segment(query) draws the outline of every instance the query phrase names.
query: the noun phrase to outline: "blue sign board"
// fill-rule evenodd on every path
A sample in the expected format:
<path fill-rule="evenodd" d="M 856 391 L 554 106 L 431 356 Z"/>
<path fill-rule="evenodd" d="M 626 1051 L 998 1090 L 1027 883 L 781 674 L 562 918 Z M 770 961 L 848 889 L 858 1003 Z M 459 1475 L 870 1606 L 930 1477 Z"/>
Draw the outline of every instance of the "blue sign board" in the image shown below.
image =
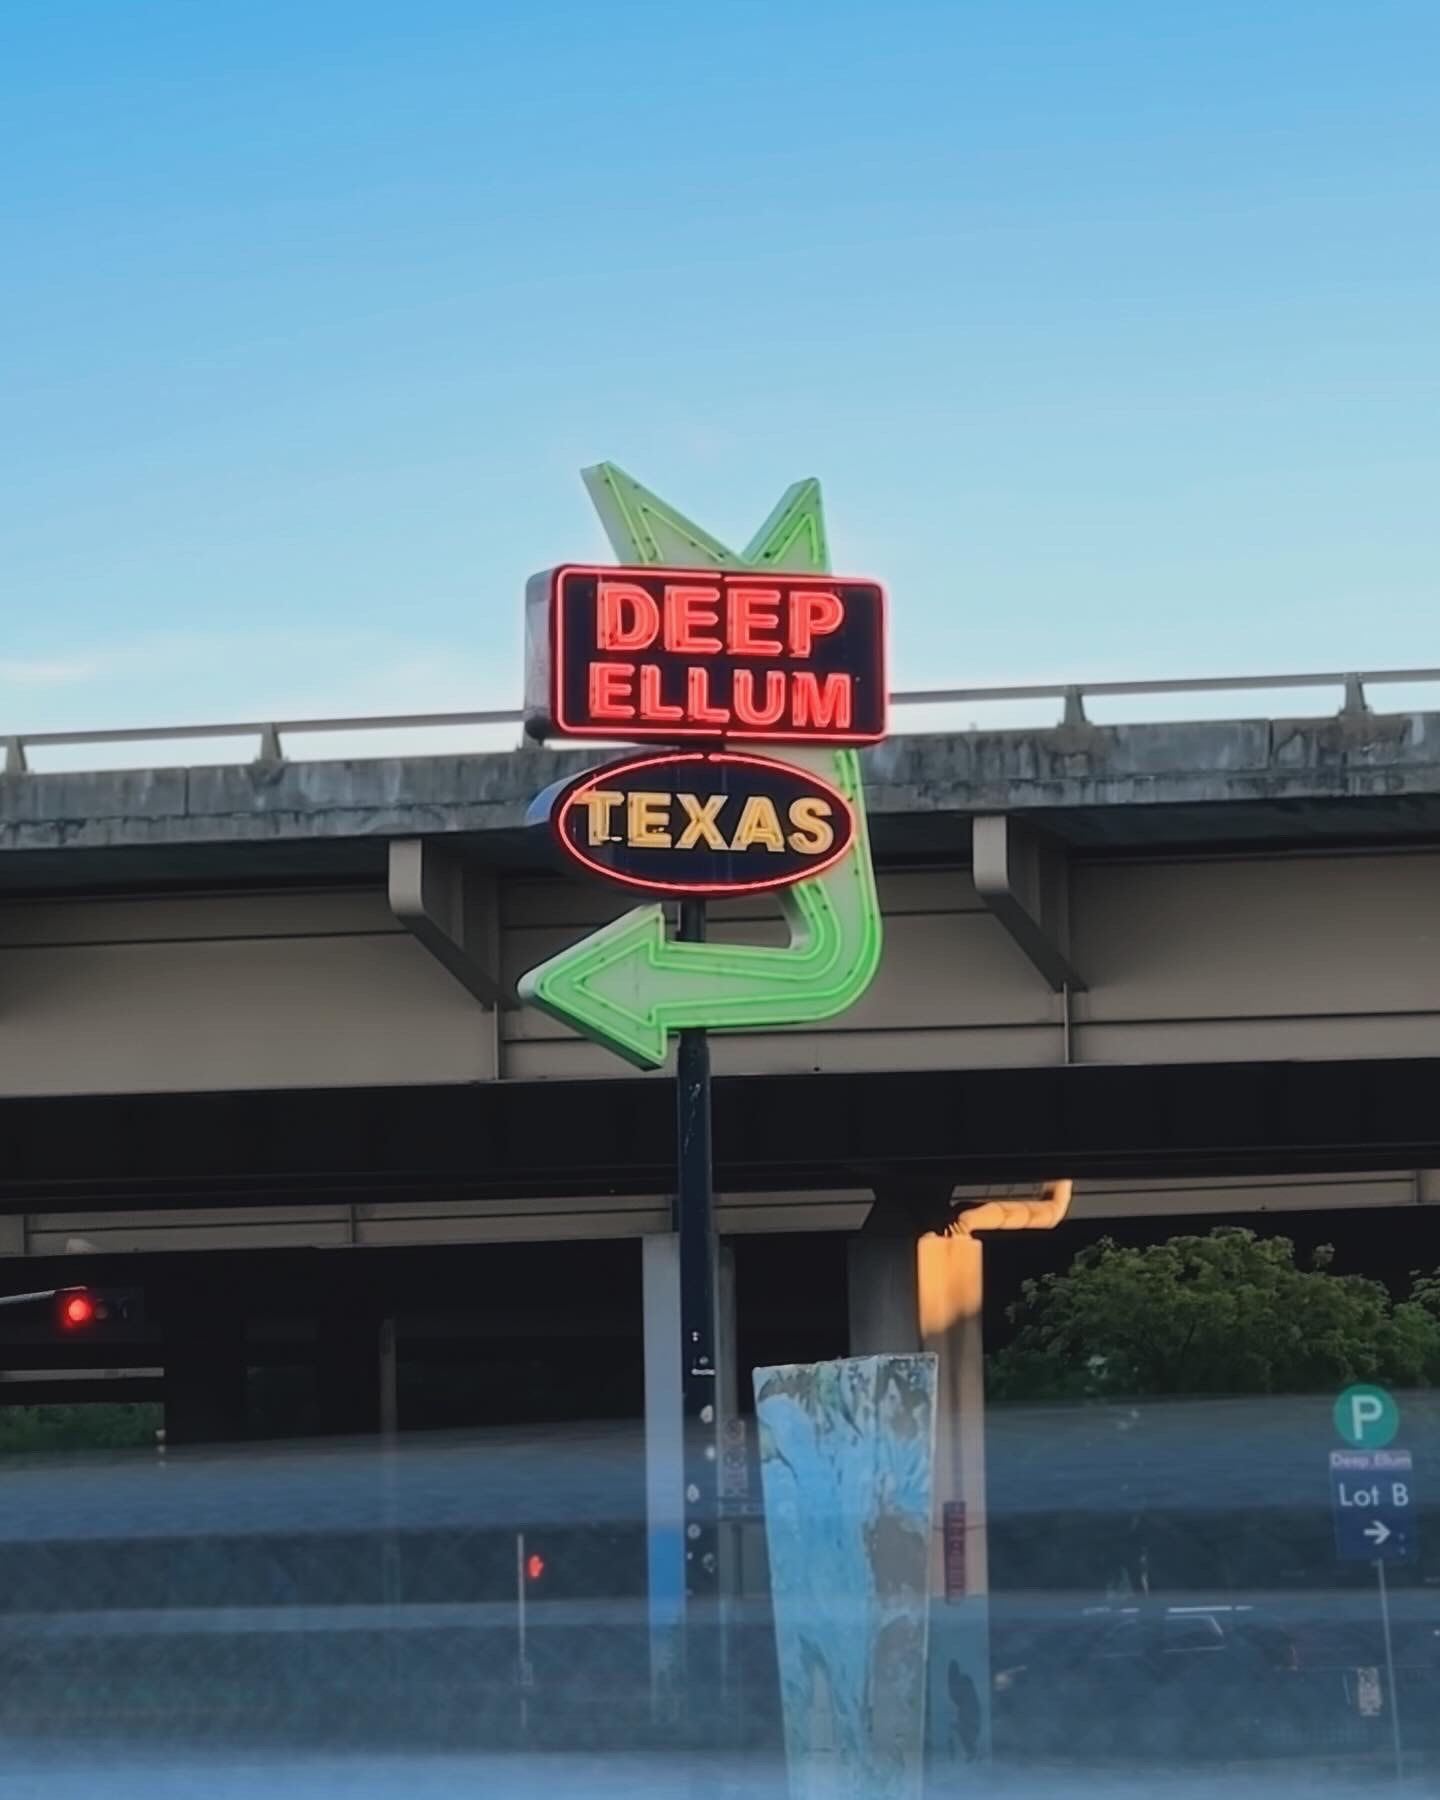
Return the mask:
<path fill-rule="evenodd" d="M 1341 1560 L 1399 1562 L 1414 1560 L 1418 1546 L 1417 1511 L 1413 1478 L 1413 1460 L 1410 1451 L 1391 1449 L 1365 1451 L 1349 1449 L 1330 1452 L 1330 1482 L 1337 1554 Z"/>

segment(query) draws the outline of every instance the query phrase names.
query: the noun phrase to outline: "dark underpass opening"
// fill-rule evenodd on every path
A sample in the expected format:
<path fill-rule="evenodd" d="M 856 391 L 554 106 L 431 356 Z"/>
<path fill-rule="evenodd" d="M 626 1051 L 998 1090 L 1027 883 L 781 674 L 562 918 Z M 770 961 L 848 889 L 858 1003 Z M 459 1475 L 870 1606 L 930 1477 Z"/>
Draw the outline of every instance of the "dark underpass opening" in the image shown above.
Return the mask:
<path fill-rule="evenodd" d="M 180 1252 L 26 1261 L 24 1280 L 124 1281 L 145 1291 L 144 1318 L 124 1341 L 59 1344 L 45 1331 L 0 1320 L 8 1396 L 22 1407 L 130 1408 L 139 1427 L 121 1449 L 86 1439 L 10 1446 L 0 1524 L 0 1712 L 16 1732 L 109 1729 L 127 1740 L 473 1744 L 656 1743 L 699 1728 L 773 1752 L 780 1735 L 749 1370 L 848 1352 L 848 1234 L 834 1232 L 743 1235 L 726 1243 L 733 1269 L 735 1411 L 743 1468 L 726 1503 L 727 1675 L 723 1717 L 683 1717 L 657 1702 L 643 1259 L 638 1240 L 359 1249 Z M 1333 1393 L 1321 1388 L 1112 1392 L 1066 1368 L 1050 1387 L 993 1384 L 984 1427 L 987 1582 L 936 1605 L 983 1603 L 987 1675 L 983 1714 L 996 1755 L 1092 1758 L 1383 1756 L 1394 1701 L 1406 1710 L 1408 1755 L 1429 1755 L 1440 1651 L 1433 1620 L 1440 1528 L 1431 1504 L 1440 1427 L 1427 1375 L 1396 1390 L 1416 1468 L 1417 1554 L 1390 1573 L 1396 1688 L 1387 1685 L 1372 1567 L 1337 1558 L 1328 1473 Z M 1414 1272 L 1440 1263 L 1430 1209 L 1423 1206 L 1069 1221 L 1056 1232 L 997 1235 L 986 1250 L 984 1334 L 993 1372 L 1022 1341 L 1025 1283 L 1064 1274 L 1106 1238 L 1127 1253 L 1232 1229 L 1292 1238 L 1302 1272 L 1328 1244 L 1327 1279 L 1375 1279 L 1404 1307 Z"/>

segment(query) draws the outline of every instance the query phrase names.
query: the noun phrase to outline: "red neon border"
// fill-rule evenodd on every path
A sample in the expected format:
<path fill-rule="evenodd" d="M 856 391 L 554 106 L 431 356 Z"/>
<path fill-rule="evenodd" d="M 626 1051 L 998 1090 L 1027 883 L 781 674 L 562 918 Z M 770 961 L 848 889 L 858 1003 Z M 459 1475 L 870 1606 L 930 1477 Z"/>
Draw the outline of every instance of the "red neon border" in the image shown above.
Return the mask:
<path fill-rule="evenodd" d="M 652 739 L 763 742 L 790 742 L 841 747 L 879 743 L 888 735 L 889 701 L 889 603 L 884 585 L 868 577 L 845 577 L 822 572 L 756 569 L 673 569 L 631 565 L 561 564 L 551 571 L 550 602 L 550 728 L 553 735 L 607 741 Z M 702 575 L 724 581 L 756 580 L 769 576 L 798 584 L 862 585 L 875 589 L 879 611 L 878 629 L 881 697 L 881 729 L 873 733 L 820 734 L 753 727 L 722 731 L 673 723 L 648 726 L 620 720 L 602 725 L 571 726 L 563 717 L 564 628 L 560 592 L 566 575 L 616 576 L 622 573 L 692 582 Z"/>
<path fill-rule="evenodd" d="M 552 830 L 562 850 L 570 859 L 603 879 L 638 890 L 665 895 L 734 896 L 779 889 L 816 876 L 837 864 L 853 848 L 858 828 L 854 807 L 840 790 L 809 771 L 781 761 L 744 752 L 683 751 L 672 755 L 646 755 L 619 759 L 576 777 L 564 790 L 551 813 Z M 624 875 L 580 852 L 565 833 L 565 823 L 581 791 L 599 781 L 656 766 L 694 763 L 723 763 L 773 771 L 811 783 L 837 803 L 849 827 L 842 844 L 820 860 L 781 877 L 731 883 L 717 882 L 690 884 L 668 883 Z"/>

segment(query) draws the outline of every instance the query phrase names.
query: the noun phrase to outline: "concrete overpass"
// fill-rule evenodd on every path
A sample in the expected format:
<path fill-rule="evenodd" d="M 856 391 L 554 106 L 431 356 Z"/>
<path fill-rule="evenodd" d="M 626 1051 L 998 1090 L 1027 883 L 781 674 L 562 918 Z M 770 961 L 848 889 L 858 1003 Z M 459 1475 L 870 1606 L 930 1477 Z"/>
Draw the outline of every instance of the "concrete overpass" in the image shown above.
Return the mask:
<path fill-rule="evenodd" d="M 1073 1173 L 1078 1219 L 1388 1205 L 1427 1209 L 1440 1184 L 1440 713 L 1371 711 L 1382 676 L 1347 683 L 1339 712 L 1309 717 L 1099 726 L 1072 690 L 1061 722 L 1043 729 L 903 733 L 865 756 L 865 772 L 887 928 L 886 961 L 863 1005 L 828 1028 L 716 1039 L 719 1226 L 728 1237 L 854 1232 L 879 1193 L 899 1188 L 932 1219 L 968 1188 Z M 210 1253 L 650 1238 L 667 1232 L 673 1149 L 672 1093 L 510 1001 L 517 974 L 622 908 L 622 899 L 563 877 L 522 820 L 533 794 L 594 756 L 552 749 L 287 761 L 308 723 L 258 731 L 260 755 L 225 766 L 43 772 L 44 739 L 12 740 L 0 791 L 0 1256 L 29 1258 L 34 1276 L 164 1251 L 193 1274 Z M 780 923 L 763 900 L 717 909 L 716 933 L 758 941 Z"/>
<path fill-rule="evenodd" d="M 1266 1145 L 1307 1162 L 1327 1152 L 1348 1163 L 1367 1141 L 1415 1159 L 1432 1140 L 1416 1121 L 1352 1120 L 1343 1100 L 1306 1120 L 1288 1097 L 1378 1088 L 1392 1112 L 1440 1046 L 1440 715 L 1373 713 L 1352 697 L 1334 717 L 1097 727 L 1076 704 L 1054 729 L 899 735 L 864 759 L 888 935 L 882 972 L 862 1005 L 827 1028 L 718 1038 L 720 1161 L 738 1187 L 866 1187 L 870 1165 L 954 1159 L 956 1175 L 1028 1177 L 1036 1160 L 1076 1155 L 1110 1176 L 1169 1145 L 1186 1167 L 1210 1155 L 1249 1165 Z M 0 1198 L 146 1184 L 158 1198 L 223 1184 L 274 1200 L 323 1178 L 472 1188 L 492 1199 L 599 1188 L 660 1196 L 666 1187 L 665 1101 L 646 1079 L 511 1000 L 517 973 L 624 908 L 624 898 L 562 877 L 522 818 L 535 791 L 595 758 L 572 749 L 294 763 L 271 753 L 239 766 L 32 774 L 12 739 L 12 771 L 0 779 L 0 1109 L 8 1116 Z M 779 915 L 763 898 L 717 909 L 716 934 L 762 942 Z M 146 1155 L 104 1147 L 107 1119 L 163 1118 Z M 239 1128 L 253 1137 L 248 1157 L 187 1154 L 187 1117 L 204 1137 Z M 581 1109 L 576 1158 L 540 1122 Z M 266 1168 L 257 1134 L 299 1143 Z M 366 1128 L 356 1129 L 342 1097 L 362 1093 Z M 461 1100 L 469 1125 L 458 1143 L 445 1124 Z M 1187 1119 L 1224 1104 L 1229 1127 Z M 62 1119 L 93 1121 L 77 1140 Z M 966 1114 L 963 1142 L 943 1124 Z M 739 1102 L 744 1134 L 725 1123 Z"/>

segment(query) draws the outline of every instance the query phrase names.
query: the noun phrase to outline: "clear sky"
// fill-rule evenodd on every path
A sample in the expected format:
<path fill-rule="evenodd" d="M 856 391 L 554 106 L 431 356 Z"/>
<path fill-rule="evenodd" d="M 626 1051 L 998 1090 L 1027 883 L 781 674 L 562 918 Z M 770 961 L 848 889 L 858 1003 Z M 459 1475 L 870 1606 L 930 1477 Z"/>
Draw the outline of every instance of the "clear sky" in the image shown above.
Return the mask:
<path fill-rule="evenodd" d="M 620 0 L 609 6 L 504 0 L 24 0 L 0 19 L 0 730 L 518 704 L 522 582 L 538 566 L 602 549 L 576 471 L 613 458 L 720 535 L 742 543 L 791 478 L 823 477 L 837 565 L 890 582 L 897 686 L 1440 663 L 1440 6 L 1429 0 L 725 0 Z"/>

